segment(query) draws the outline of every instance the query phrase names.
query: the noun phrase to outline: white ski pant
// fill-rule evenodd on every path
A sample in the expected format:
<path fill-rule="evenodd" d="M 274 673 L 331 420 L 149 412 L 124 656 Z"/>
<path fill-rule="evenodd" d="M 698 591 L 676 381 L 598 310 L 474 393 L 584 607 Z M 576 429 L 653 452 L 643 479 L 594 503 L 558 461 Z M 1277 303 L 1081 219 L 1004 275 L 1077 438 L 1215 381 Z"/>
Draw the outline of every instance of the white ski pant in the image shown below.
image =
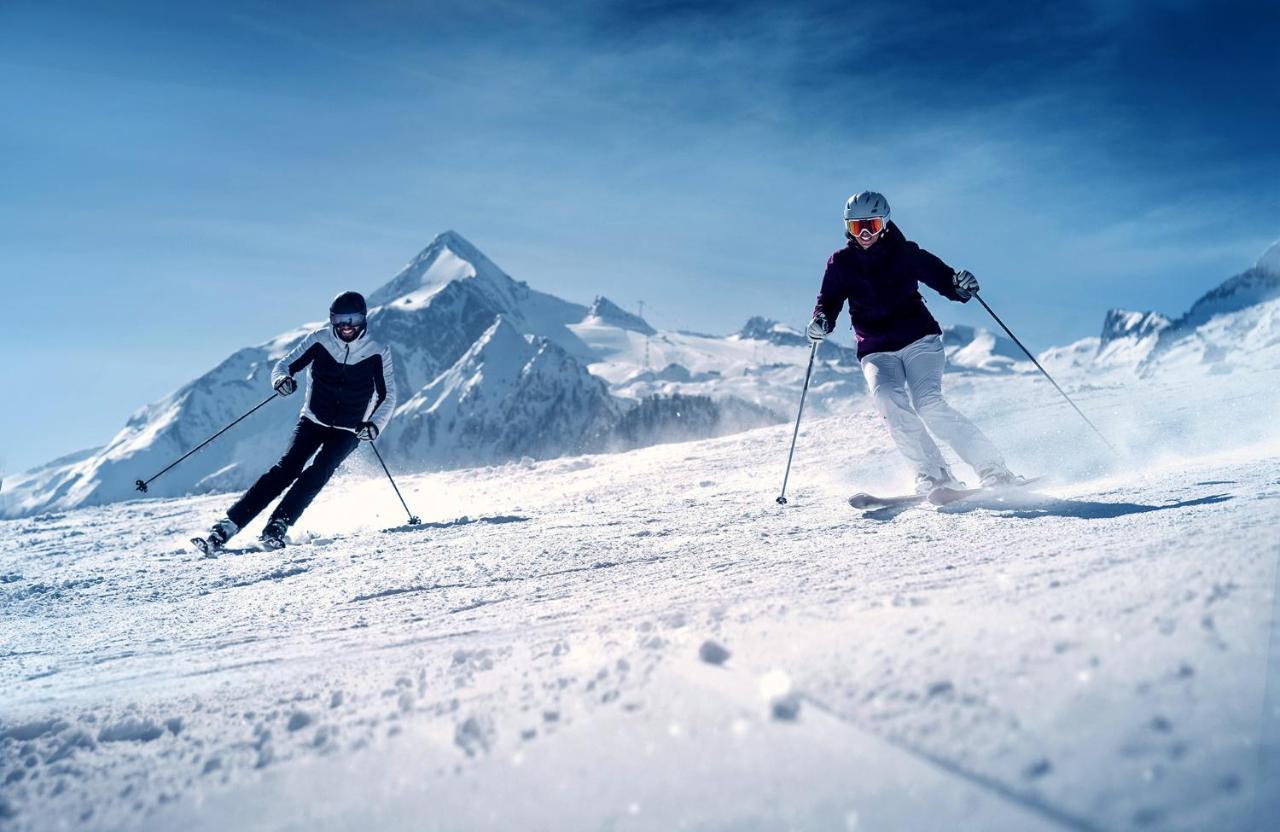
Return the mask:
<path fill-rule="evenodd" d="M 920 474 L 936 477 L 946 470 L 946 464 L 930 433 L 950 446 L 968 464 L 978 472 L 994 467 L 1005 468 L 1004 460 L 995 446 L 976 426 L 942 399 L 941 386 L 945 358 L 941 335 L 928 335 L 897 351 L 873 353 L 864 357 L 861 362 L 868 387 L 898 449 Z"/>

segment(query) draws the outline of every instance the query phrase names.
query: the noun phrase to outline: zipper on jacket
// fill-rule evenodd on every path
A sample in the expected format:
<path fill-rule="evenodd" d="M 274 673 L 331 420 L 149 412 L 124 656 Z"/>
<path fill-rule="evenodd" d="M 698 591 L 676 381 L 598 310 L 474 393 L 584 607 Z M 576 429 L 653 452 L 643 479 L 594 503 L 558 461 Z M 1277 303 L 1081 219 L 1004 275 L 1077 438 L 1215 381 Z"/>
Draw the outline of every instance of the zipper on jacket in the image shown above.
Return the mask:
<path fill-rule="evenodd" d="M 342 418 L 342 390 L 345 379 L 346 372 L 350 351 L 350 344 L 345 344 L 345 352 L 343 361 L 341 366 L 335 393 L 335 421 Z"/>

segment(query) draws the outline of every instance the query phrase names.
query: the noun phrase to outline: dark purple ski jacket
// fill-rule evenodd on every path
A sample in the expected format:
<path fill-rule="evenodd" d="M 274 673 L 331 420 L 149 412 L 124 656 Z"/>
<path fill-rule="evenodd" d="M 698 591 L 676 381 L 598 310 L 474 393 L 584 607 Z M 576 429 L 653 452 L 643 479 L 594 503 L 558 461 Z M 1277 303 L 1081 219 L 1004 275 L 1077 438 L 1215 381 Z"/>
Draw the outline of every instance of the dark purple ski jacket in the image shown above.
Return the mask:
<path fill-rule="evenodd" d="M 850 238 L 846 247 L 835 252 L 828 261 L 814 315 L 823 315 L 830 333 L 847 300 L 857 343 L 858 359 L 872 353 L 898 350 L 927 335 L 941 333 L 941 328 L 928 310 L 917 286 L 923 283 L 949 299 L 963 303 L 952 285 L 953 269 L 937 257 L 906 238 L 891 221 L 882 238 L 867 251 Z"/>

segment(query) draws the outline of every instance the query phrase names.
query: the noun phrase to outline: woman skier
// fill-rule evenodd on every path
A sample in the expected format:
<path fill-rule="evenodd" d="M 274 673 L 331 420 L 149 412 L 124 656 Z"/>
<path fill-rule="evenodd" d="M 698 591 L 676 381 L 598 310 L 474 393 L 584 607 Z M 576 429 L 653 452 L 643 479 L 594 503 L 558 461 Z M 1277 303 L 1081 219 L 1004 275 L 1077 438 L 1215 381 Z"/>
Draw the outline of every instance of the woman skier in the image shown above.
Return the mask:
<path fill-rule="evenodd" d="M 857 352 L 869 389 L 899 451 L 916 471 L 916 493 L 925 494 L 938 487 L 960 488 L 929 432 L 946 443 L 977 472 L 983 487 L 1018 485 L 1025 481 L 1009 471 L 1000 452 L 976 426 L 942 399 L 941 384 L 945 360 L 940 326 L 927 309 L 917 285 L 923 283 L 953 301 L 966 302 L 980 289 L 977 279 L 967 270 L 955 270 L 910 240 L 889 220 L 890 208 L 884 195 L 869 190 L 849 197 L 844 210 L 846 245 L 830 257 L 807 333 L 812 342 L 820 342 L 831 332 L 847 300 L 857 343 Z"/>
<path fill-rule="evenodd" d="M 261 540 L 268 548 L 281 548 L 286 544 L 285 534 L 361 440 L 373 441 L 388 424 L 397 399 L 391 351 L 368 336 L 366 300 L 357 292 L 350 291 L 338 295 L 330 306 L 329 325 L 310 333 L 274 366 L 271 376 L 273 388 L 283 397 L 291 394 L 298 388 L 294 376 L 309 367 L 309 380 L 305 402 L 289 447 L 277 463 L 263 474 L 212 528 L 207 538 L 195 538 L 192 542 L 207 554 L 213 554 L 288 487 L 262 532 Z"/>

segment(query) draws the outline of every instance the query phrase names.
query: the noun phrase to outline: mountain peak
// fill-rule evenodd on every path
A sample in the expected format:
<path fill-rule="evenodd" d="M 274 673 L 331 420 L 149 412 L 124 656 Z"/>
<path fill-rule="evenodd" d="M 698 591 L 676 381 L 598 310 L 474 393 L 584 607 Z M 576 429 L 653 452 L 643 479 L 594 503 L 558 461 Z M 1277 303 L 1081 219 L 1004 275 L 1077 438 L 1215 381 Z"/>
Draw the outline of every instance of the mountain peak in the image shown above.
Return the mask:
<path fill-rule="evenodd" d="M 447 230 L 439 234 L 421 251 L 390 281 L 369 295 L 369 306 L 383 305 L 414 295 L 424 299 L 452 281 L 474 278 L 490 286 L 504 296 L 510 294 L 514 281 L 465 237 L 453 230 Z"/>
<path fill-rule="evenodd" d="M 760 316 L 755 316 L 748 319 L 738 334 L 738 338 L 746 340 L 762 340 L 781 346 L 808 345 L 808 338 L 798 331 L 773 319 Z"/>
<path fill-rule="evenodd" d="M 653 335 L 657 332 L 650 324 L 638 315 L 626 311 L 604 296 L 597 296 L 588 313 L 588 319 L 595 319 L 600 323 L 638 332 L 647 335 Z"/>
<path fill-rule="evenodd" d="M 1109 310 L 1105 318 L 1100 338 L 1100 348 L 1115 340 L 1128 337 L 1141 338 L 1157 333 L 1170 325 L 1170 319 L 1155 311 L 1139 312 L 1114 308 Z"/>
<path fill-rule="evenodd" d="M 411 262 L 420 262 L 424 260 L 434 258 L 440 252 L 446 249 L 452 251 L 464 259 L 474 262 L 489 260 L 476 246 L 455 230 L 449 229 L 436 235 L 432 240 Z"/>
<path fill-rule="evenodd" d="M 1280 251 L 1274 246 L 1263 255 L 1254 267 L 1224 282 L 1198 299 L 1188 312 L 1175 322 L 1171 329 L 1190 329 L 1205 323 L 1215 316 L 1232 313 L 1253 306 L 1280 298 Z"/>
<path fill-rule="evenodd" d="M 1254 267 L 1257 270 L 1273 275 L 1280 276 L 1280 240 L 1276 240 L 1259 258 Z"/>

